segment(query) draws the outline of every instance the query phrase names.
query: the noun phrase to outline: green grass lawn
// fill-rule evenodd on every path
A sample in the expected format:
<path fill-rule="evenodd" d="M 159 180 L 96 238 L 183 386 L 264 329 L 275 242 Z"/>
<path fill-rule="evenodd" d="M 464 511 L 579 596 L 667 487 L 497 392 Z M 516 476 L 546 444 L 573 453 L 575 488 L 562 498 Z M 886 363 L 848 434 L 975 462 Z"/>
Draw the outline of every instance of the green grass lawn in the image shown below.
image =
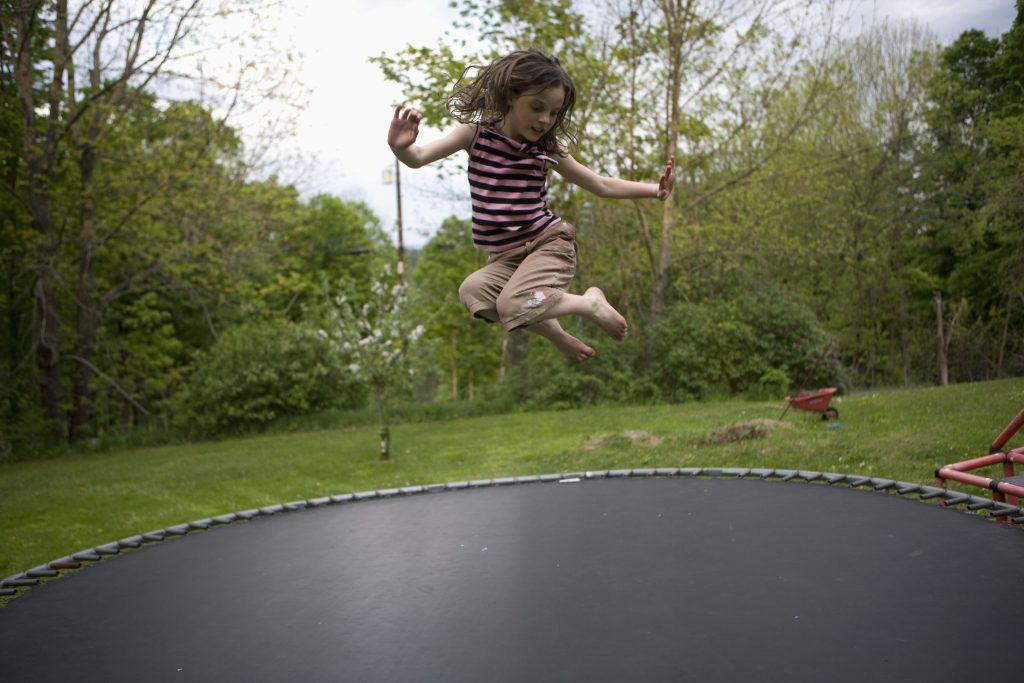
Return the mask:
<path fill-rule="evenodd" d="M 839 428 L 827 428 L 817 415 L 792 411 L 765 437 L 709 445 L 707 434 L 746 420 L 779 418 L 784 403 L 731 401 L 648 407 L 603 407 L 402 424 L 392 427 L 392 459 L 380 461 L 377 429 L 365 427 L 254 437 L 226 441 L 100 452 L 80 451 L 65 456 L 0 464 L 0 579 L 84 548 L 191 520 L 270 504 L 355 491 L 493 477 L 639 467 L 704 466 L 768 467 L 856 473 L 931 484 L 935 467 L 957 460 L 984 455 L 995 436 L 1024 405 L 1024 378 L 946 387 L 857 394 L 834 401 L 840 412 Z M 963 488 L 971 494 L 987 495 L 983 490 Z"/>

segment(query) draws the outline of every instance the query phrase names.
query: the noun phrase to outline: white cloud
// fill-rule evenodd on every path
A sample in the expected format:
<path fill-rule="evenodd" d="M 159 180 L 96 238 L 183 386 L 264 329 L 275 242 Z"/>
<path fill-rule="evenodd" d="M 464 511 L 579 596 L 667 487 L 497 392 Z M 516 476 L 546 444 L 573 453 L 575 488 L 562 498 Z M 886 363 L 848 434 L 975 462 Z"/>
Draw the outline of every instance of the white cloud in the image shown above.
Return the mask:
<path fill-rule="evenodd" d="M 997 36 L 1009 30 L 1015 15 L 1013 0 L 868 0 L 863 2 L 862 15 L 869 19 L 873 14 L 876 18 L 912 19 L 929 26 L 943 43 L 947 44 L 957 38 L 963 31 L 974 28 L 982 30 L 990 36 Z"/>

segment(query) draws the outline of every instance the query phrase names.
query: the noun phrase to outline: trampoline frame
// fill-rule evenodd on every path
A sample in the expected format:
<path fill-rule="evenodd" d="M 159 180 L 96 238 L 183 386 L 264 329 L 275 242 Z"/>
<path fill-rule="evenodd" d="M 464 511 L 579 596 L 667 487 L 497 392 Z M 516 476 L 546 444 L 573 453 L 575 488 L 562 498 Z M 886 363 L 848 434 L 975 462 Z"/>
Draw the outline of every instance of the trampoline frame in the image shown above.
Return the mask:
<path fill-rule="evenodd" d="M 80 569 L 84 563 L 97 562 L 125 551 L 136 550 L 149 543 L 154 543 L 242 520 L 334 504 L 346 504 L 394 497 L 489 487 L 544 483 L 566 483 L 609 478 L 640 477 L 694 477 L 774 480 L 844 486 L 903 496 L 918 496 L 918 500 L 923 501 L 939 498 L 942 507 L 964 507 L 965 511 L 986 513 L 993 520 L 1005 520 L 1024 525 L 1024 509 L 1005 502 L 948 490 L 943 486 L 930 486 L 883 478 L 851 474 L 783 469 L 745 468 L 685 467 L 607 470 L 499 478 L 374 490 L 315 498 L 267 506 L 197 520 L 133 536 L 80 551 L 11 576 L 0 582 L 0 596 L 12 599 L 44 580 L 56 578 L 63 572 Z"/>
<path fill-rule="evenodd" d="M 1007 503 L 1011 505 L 1019 505 L 1024 495 L 1024 486 L 1015 475 L 1014 463 L 1024 464 L 1024 446 L 1004 452 L 1003 448 L 1024 424 L 1024 410 L 1021 410 L 1000 433 L 990 446 L 989 455 L 958 462 L 935 469 L 936 484 L 945 489 L 947 479 L 991 490 L 992 500 L 998 503 Z M 968 473 L 972 470 L 990 466 L 1002 464 L 1004 478 L 996 480 Z M 1021 524 L 1020 520 L 1010 516 L 998 516 L 999 521 Z"/>

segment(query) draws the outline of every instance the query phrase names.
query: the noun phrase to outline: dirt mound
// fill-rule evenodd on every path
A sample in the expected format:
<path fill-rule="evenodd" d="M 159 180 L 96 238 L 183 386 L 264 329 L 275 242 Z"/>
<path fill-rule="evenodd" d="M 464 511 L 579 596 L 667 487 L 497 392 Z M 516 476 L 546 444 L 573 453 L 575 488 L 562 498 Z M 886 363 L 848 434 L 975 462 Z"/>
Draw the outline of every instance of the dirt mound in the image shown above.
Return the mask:
<path fill-rule="evenodd" d="M 717 444 L 728 443 L 748 439 L 758 439 L 768 437 L 774 429 L 779 427 L 790 428 L 791 424 L 778 420 L 761 418 L 732 424 L 706 435 L 702 442 L 706 444 Z"/>
<path fill-rule="evenodd" d="M 626 430 L 618 434 L 598 434 L 593 436 L 584 443 L 583 449 L 589 451 L 604 447 L 620 448 L 634 445 L 657 446 L 663 442 L 663 438 L 646 431 L 638 430 Z"/>

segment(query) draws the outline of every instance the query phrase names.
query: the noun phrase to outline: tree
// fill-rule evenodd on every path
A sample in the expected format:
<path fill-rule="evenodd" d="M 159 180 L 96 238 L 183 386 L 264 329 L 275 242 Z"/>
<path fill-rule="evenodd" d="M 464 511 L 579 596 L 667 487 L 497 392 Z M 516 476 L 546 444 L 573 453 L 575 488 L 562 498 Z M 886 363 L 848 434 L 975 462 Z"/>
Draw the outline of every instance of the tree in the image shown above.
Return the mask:
<path fill-rule="evenodd" d="M 928 142 L 921 156 L 922 171 L 918 188 L 926 217 L 919 228 L 922 239 L 916 256 L 920 269 L 932 282 L 933 297 L 965 302 L 967 309 L 957 320 L 970 344 L 951 345 L 948 359 L 938 352 L 936 375 L 941 378 L 945 362 L 962 378 L 986 378 L 1024 370 L 1024 346 L 1020 342 L 1024 321 L 1024 291 L 1017 275 L 1024 260 L 1024 177 L 1021 151 L 1024 143 L 1024 3 L 1020 2 L 1012 29 L 998 39 L 990 39 L 978 30 L 966 31 L 941 53 L 940 68 L 929 83 Z"/>
<path fill-rule="evenodd" d="M 113 139 L 135 111 L 153 107 L 151 93 L 180 67 L 180 74 L 198 73 L 181 79 L 199 85 L 195 92 L 229 95 L 216 126 L 223 129 L 225 121 L 253 81 L 247 79 L 253 63 L 243 63 L 235 79 L 224 82 L 201 75 L 200 50 L 184 50 L 202 43 L 204 29 L 228 16 L 260 9 L 252 0 L 237 0 L 208 10 L 202 1 L 149 0 L 132 5 L 110 1 L 71 3 L 61 0 L 52 3 L 32 2 L 4 4 L 0 12 L 1 41 L 11 91 L 16 93 L 20 119 L 19 153 L 25 160 L 24 181 L 8 186 L 26 208 L 35 234 L 32 293 L 35 308 L 33 342 L 40 378 L 40 396 L 45 418 L 60 426 L 65 416 L 63 357 L 75 361 L 68 434 L 73 439 L 85 434 L 90 418 L 95 349 L 106 295 L 97 290 L 96 268 L 112 242 L 111 237 L 133 223 L 156 198 L 175 189 L 175 183 L 207 153 L 203 145 L 195 146 L 171 168 L 152 169 L 132 180 L 143 186 L 134 203 L 117 206 L 121 213 L 101 213 L 102 199 L 122 188 L 103 185 L 103 166 L 119 149 Z M 114 287 L 129 290 L 161 266 L 152 262 L 130 271 Z M 73 239 L 64 238 L 63 226 L 74 226 Z M 210 133 L 207 142 L 219 135 L 207 127 L 194 133 Z M 64 298 L 72 300 L 70 316 L 65 310 Z"/>
<path fill-rule="evenodd" d="M 325 328 L 319 332 L 323 338 L 329 339 L 338 353 L 352 356 L 354 360 L 349 369 L 373 391 L 381 438 L 381 460 L 387 460 L 390 455 L 390 439 L 387 406 L 388 392 L 399 384 L 407 373 L 406 354 L 410 344 L 416 341 L 425 328 L 408 315 L 408 285 L 391 273 L 391 265 L 385 265 L 379 277 L 372 282 L 369 300 L 360 303 L 354 296 L 351 285 L 343 281 L 339 284 L 337 293 L 326 312 Z"/>
<path fill-rule="evenodd" d="M 430 364 L 447 376 L 448 395 L 454 400 L 462 396 L 473 398 L 476 387 L 498 378 L 501 361 L 501 326 L 487 324 L 470 316 L 458 298 L 458 286 L 470 273 L 483 266 L 486 258 L 472 243 L 471 230 L 467 222 L 453 217 L 445 220 L 438 231 L 426 245 L 411 275 L 413 315 L 424 323 L 422 343 L 429 351 Z"/>

